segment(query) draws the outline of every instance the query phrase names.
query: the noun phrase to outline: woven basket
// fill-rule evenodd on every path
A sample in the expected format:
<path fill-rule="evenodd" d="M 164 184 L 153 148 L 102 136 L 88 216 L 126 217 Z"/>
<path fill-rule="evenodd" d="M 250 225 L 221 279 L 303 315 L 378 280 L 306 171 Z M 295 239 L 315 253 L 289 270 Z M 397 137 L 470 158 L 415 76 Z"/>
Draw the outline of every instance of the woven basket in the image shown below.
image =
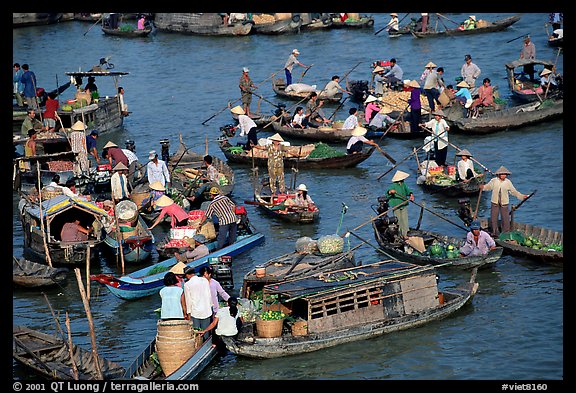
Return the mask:
<path fill-rule="evenodd" d="M 292 309 L 287 307 L 285 304 L 281 303 L 272 303 L 274 304 L 263 303 L 262 306 L 262 311 L 266 311 L 270 310 L 273 311 L 278 311 L 282 312 L 287 315 L 289 315 L 292 313 Z M 286 304 L 290 304 L 292 303 L 288 303 Z"/>
<path fill-rule="evenodd" d="M 196 351 L 202 345 L 202 336 L 195 333 L 191 321 L 183 320 L 175 320 L 165 321 L 159 320 L 157 324 L 156 349 L 159 361 L 165 376 L 169 376 L 186 362 Z"/>
<path fill-rule="evenodd" d="M 132 200 L 139 208 L 142 207 L 142 201 L 150 195 L 150 192 L 132 192 L 130 196 L 130 200 Z"/>
<path fill-rule="evenodd" d="M 300 336 L 308 334 L 307 325 L 307 321 L 297 321 L 293 323 L 291 327 L 291 331 L 293 336 Z"/>
<path fill-rule="evenodd" d="M 259 337 L 266 338 L 280 337 L 282 334 L 282 330 L 284 319 L 276 320 L 263 320 L 259 318 L 256 321 L 257 333 Z"/>

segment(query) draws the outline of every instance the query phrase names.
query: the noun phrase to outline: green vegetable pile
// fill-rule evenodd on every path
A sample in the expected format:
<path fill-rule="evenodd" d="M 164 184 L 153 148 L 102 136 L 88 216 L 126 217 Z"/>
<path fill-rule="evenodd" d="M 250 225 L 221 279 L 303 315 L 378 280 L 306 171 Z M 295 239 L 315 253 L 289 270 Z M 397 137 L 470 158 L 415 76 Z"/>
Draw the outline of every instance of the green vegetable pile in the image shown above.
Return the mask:
<path fill-rule="evenodd" d="M 125 32 L 129 32 L 135 30 L 135 26 L 134 26 L 130 24 L 124 24 L 119 27 L 119 29 L 120 31 Z"/>
<path fill-rule="evenodd" d="M 506 104 L 506 101 L 499 97 L 495 97 L 494 99 L 494 103 L 497 104 L 503 105 Z"/>
<path fill-rule="evenodd" d="M 286 316 L 283 312 L 279 311 L 268 310 L 263 312 L 259 315 L 260 319 L 265 320 L 280 320 L 285 318 Z"/>
<path fill-rule="evenodd" d="M 452 244 L 445 244 L 437 242 L 431 244 L 422 255 L 434 258 L 448 259 L 452 259 L 460 257 L 459 246 Z M 416 252 L 412 253 L 416 255 Z"/>
<path fill-rule="evenodd" d="M 499 240 L 510 241 L 515 241 L 516 244 L 538 250 L 549 251 L 563 252 L 563 245 L 555 243 L 548 244 L 544 244 L 536 237 L 532 236 L 528 236 L 524 237 L 520 232 L 516 231 L 508 232 L 499 234 Z"/>
<path fill-rule="evenodd" d="M 149 270 L 147 274 L 148 275 L 152 275 L 163 272 L 168 271 L 169 269 L 168 267 L 161 265 L 157 265 Z"/>
<path fill-rule="evenodd" d="M 345 156 L 346 154 L 322 142 L 317 142 L 314 149 L 308 156 L 308 158 L 329 158 L 336 157 Z"/>

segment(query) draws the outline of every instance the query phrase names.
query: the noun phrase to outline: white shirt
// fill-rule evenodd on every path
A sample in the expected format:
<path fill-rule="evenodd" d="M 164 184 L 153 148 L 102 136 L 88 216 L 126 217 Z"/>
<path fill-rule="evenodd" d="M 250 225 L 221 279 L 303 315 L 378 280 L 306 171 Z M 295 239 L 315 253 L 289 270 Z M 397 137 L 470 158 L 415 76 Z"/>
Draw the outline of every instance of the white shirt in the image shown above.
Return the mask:
<path fill-rule="evenodd" d="M 129 197 L 130 193 L 128 189 L 128 182 L 127 178 L 125 174 L 121 174 L 116 170 L 111 177 L 111 187 L 112 195 L 117 199 L 124 197 Z M 120 181 L 122 177 L 122 182 Z"/>
<path fill-rule="evenodd" d="M 135 153 L 128 149 L 121 149 L 128 159 L 128 161 L 129 165 L 133 163 L 134 161 L 138 161 L 138 158 Z"/>
<path fill-rule="evenodd" d="M 354 143 L 358 142 L 356 141 L 361 141 L 365 143 L 368 142 L 368 139 L 363 136 L 352 136 L 349 140 L 347 145 L 347 149 L 350 149 Z"/>
<path fill-rule="evenodd" d="M 458 169 L 458 173 L 460 177 L 461 180 L 466 179 L 466 173 L 468 169 L 471 169 L 474 176 L 478 176 L 477 175 L 474 170 L 474 164 L 472 160 L 470 159 L 465 160 L 467 161 L 461 160 L 457 163 Z"/>
<path fill-rule="evenodd" d="M 147 164 L 147 176 L 149 184 L 151 184 L 155 181 L 159 181 L 164 187 L 167 182 L 170 182 L 170 175 L 167 168 L 166 163 L 162 160 L 158 159 L 158 165 L 151 161 Z"/>
<path fill-rule="evenodd" d="M 248 116 L 246 115 L 239 115 L 238 117 L 239 125 L 241 129 L 240 136 L 244 136 L 248 134 L 249 130 L 254 127 L 257 127 L 256 123 Z"/>
<path fill-rule="evenodd" d="M 194 275 L 184 285 L 184 289 L 187 312 L 193 317 L 199 319 L 204 319 L 210 317 L 212 314 L 212 301 L 211 292 L 208 280 L 205 278 Z"/>
<path fill-rule="evenodd" d="M 302 125 L 302 122 L 305 117 L 304 113 L 300 115 L 301 114 L 296 113 L 293 118 L 292 124 L 295 124 Z"/>
<path fill-rule="evenodd" d="M 433 119 L 425 123 L 425 126 L 433 132 L 433 136 L 431 144 L 433 146 L 435 139 L 437 139 L 438 145 L 438 149 L 442 149 L 448 146 L 447 141 L 448 143 L 448 133 L 449 127 L 445 120 L 441 118 L 438 123 L 434 117 Z M 438 138 L 434 138 L 435 135 Z"/>
<path fill-rule="evenodd" d="M 356 116 L 357 115 L 350 115 L 345 121 L 342 128 L 347 130 L 356 128 L 358 125 L 358 120 Z"/>
<path fill-rule="evenodd" d="M 72 197 L 78 197 L 78 194 L 74 193 L 71 189 L 65 186 L 58 185 L 58 184 L 52 181 L 52 182 L 48 184 L 49 187 L 60 188 L 65 196 Z"/>
<path fill-rule="evenodd" d="M 218 322 L 217 327 L 215 333 L 221 336 L 235 336 L 238 332 L 236 324 L 236 321 L 239 315 L 239 313 L 234 317 L 231 316 L 229 307 L 222 307 L 216 314 L 217 319 L 218 317 Z"/>

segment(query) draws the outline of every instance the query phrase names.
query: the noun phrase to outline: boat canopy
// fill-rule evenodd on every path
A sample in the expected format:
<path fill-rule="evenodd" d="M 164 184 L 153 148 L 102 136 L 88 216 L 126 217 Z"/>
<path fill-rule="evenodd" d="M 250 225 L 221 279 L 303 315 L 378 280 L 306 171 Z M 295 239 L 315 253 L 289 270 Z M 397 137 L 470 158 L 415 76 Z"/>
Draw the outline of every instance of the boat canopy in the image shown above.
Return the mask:
<path fill-rule="evenodd" d="M 106 216 L 107 212 L 91 202 L 80 199 L 81 198 L 70 197 L 63 195 L 58 195 L 50 199 L 42 202 L 42 217 L 44 218 L 53 216 L 58 214 L 65 210 L 67 210 L 72 207 L 77 207 L 93 214 L 93 215 Z M 26 212 L 32 216 L 39 219 L 41 216 L 39 206 L 35 205 L 26 207 Z"/>
<path fill-rule="evenodd" d="M 512 70 L 518 67 L 532 64 L 537 65 L 541 65 L 553 67 L 554 63 L 550 61 L 545 60 L 533 59 L 518 59 L 511 62 L 505 64 L 506 68 L 510 70 Z"/>

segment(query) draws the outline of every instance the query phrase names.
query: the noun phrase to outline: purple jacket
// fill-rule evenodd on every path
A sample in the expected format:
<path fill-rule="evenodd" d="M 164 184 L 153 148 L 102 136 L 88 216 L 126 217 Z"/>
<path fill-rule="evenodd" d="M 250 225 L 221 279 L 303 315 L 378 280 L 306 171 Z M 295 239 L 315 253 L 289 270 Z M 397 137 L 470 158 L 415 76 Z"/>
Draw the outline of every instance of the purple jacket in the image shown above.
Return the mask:
<path fill-rule="evenodd" d="M 409 99 L 408 101 L 410 104 L 410 108 L 413 109 L 421 109 L 421 100 L 420 102 L 421 89 L 419 88 L 413 88 Z"/>

